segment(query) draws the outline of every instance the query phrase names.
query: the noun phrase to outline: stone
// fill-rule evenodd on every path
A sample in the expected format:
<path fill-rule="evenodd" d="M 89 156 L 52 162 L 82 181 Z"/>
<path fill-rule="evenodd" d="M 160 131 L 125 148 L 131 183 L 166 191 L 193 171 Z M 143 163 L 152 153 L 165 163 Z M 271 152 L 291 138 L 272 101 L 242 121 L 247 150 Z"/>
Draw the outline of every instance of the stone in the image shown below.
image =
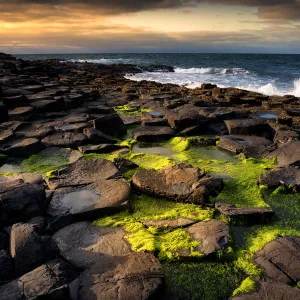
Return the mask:
<path fill-rule="evenodd" d="M 0 104 L 0 124 L 4 122 L 8 121 L 8 109 L 6 105 L 1 103 Z"/>
<path fill-rule="evenodd" d="M 78 222 L 61 229 L 53 235 L 53 238 L 56 242 L 59 248 L 61 256 L 68 261 L 75 267 L 83 270 L 91 267 L 98 262 L 104 262 L 109 257 L 124 257 L 132 252 L 128 243 L 124 240 L 125 232 L 123 229 L 115 227 L 106 227 L 94 226 L 88 222 Z"/>
<path fill-rule="evenodd" d="M 272 157 L 276 158 L 278 165 L 278 167 L 291 166 L 300 166 L 300 150 L 299 152 L 300 145 L 300 141 L 296 141 L 289 143 L 285 144 L 281 147 L 274 151 L 275 152 L 270 153 L 270 157 Z"/>
<path fill-rule="evenodd" d="M 114 161 L 114 163 L 120 172 L 123 174 L 131 170 L 133 170 L 139 167 L 137 164 L 127 159 L 123 158 L 115 158 Z"/>
<path fill-rule="evenodd" d="M 26 138 L 4 149 L 4 153 L 10 156 L 21 157 L 28 157 L 41 151 L 44 147 L 41 142 L 37 139 L 33 138 Z"/>
<path fill-rule="evenodd" d="M 25 221 L 33 217 L 43 215 L 45 211 L 47 203 L 46 202 L 45 188 L 44 188 L 43 184 L 37 183 L 32 183 L 26 182 L 22 179 L 18 179 L 14 180 L 8 180 L 4 182 L 0 183 L 0 193 L 1 213 L 0 213 L 3 224 L 13 224 L 21 221 Z"/>
<path fill-rule="evenodd" d="M 118 150 L 126 148 L 128 148 L 123 146 L 114 144 L 100 144 L 100 145 L 82 146 L 78 147 L 78 149 L 81 153 L 85 154 L 96 153 L 109 153 Z"/>
<path fill-rule="evenodd" d="M 70 294 L 69 283 L 78 276 L 71 266 L 60 259 L 56 259 L 45 264 L 22 276 L 17 279 L 6 284 L 0 287 L 0 300 L 15 300 L 26 299 L 30 300 L 37 299 L 47 299 L 51 300 L 60 299 L 70 299 Z"/>
<path fill-rule="evenodd" d="M 84 300 L 101 299 L 105 300 L 114 299 L 129 299 L 136 300 L 157 299 L 160 288 L 162 286 L 164 277 L 161 265 L 152 253 L 144 253 L 132 253 L 127 256 L 119 257 L 105 257 L 94 265 L 91 269 L 86 271 L 79 280 L 78 300 Z"/>
<path fill-rule="evenodd" d="M 56 189 L 60 187 L 67 187 L 92 184 L 99 180 L 103 180 L 116 179 L 122 177 L 119 171 L 113 163 L 107 160 L 103 159 L 95 159 L 87 160 L 81 159 L 73 163 L 60 170 L 53 172 L 51 178 L 46 178 L 46 182 L 50 189 Z"/>
<path fill-rule="evenodd" d="M 208 221 L 200 222 L 193 225 L 187 228 L 187 232 L 191 235 L 192 239 L 199 242 L 199 246 L 197 246 L 195 250 L 204 255 L 216 254 L 217 252 L 226 250 L 229 245 L 230 239 L 229 230 L 229 226 L 225 223 L 221 221 L 215 220 L 210 220 Z"/>
<path fill-rule="evenodd" d="M 256 208 L 238 207 L 234 206 L 236 205 L 231 205 L 224 202 L 216 202 L 215 205 L 216 210 L 226 217 L 229 217 L 231 222 L 244 225 L 251 225 L 255 224 L 268 223 L 271 219 L 273 217 L 274 213 L 271 208 Z"/>
<path fill-rule="evenodd" d="M 108 135 L 115 136 L 121 136 L 125 134 L 127 130 L 122 120 L 119 115 L 115 114 L 110 114 L 108 115 L 104 115 L 94 120 L 94 128 L 103 132 Z"/>
<path fill-rule="evenodd" d="M 169 220 L 161 220 L 155 221 L 151 220 L 143 221 L 141 222 L 147 227 L 157 227 L 163 230 L 168 229 L 184 228 L 189 226 L 192 225 L 198 221 L 184 218 L 177 218 L 179 219 Z"/>
<path fill-rule="evenodd" d="M 14 260 L 14 264 L 16 275 L 20 276 L 31 271 L 44 263 L 49 260 L 56 258 L 58 254 L 58 248 L 55 242 L 48 236 L 43 236 L 39 235 L 36 229 L 36 226 L 32 224 L 17 223 L 12 226 L 10 242 L 10 247 L 11 255 Z"/>
<path fill-rule="evenodd" d="M 141 126 L 133 131 L 132 134 L 132 138 L 140 142 L 156 142 L 164 140 L 167 140 L 171 138 L 175 135 L 175 131 L 171 128 L 170 127 L 154 126 Z"/>
<path fill-rule="evenodd" d="M 31 103 L 31 106 L 34 107 L 37 112 L 58 112 L 64 109 L 64 101 L 50 100 L 39 100 L 41 101 L 36 101 Z"/>
<path fill-rule="evenodd" d="M 10 120 L 19 121 L 28 121 L 32 119 L 34 115 L 34 108 L 32 107 L 18 107 L 13 110 L 9 111 L 9 118 Z"/>
<path fill-rule="evenodd" d="M 290 236 L 285 237 L 281 237 L 265 245 L 263 249 L 257 252 L 254 256 L 254 260 L 257 265 L 263 269 L 266 276 L 271 279 L 289 284 L 297 284 L 300 280 L 300 237 Z"/>
<path fill-rule="evenodd" d="M 298 141 L 299 139 L 299 133 L 295 131 L 289 130 L 278 130 L 275 135 L 274 140 L 279 146 L 283 144 L 286 144 L 291 142 Z"/>
<path fill-rule="evenodd" d="M 135 189 L 142 192 L 159 197 L 166 198 L 175 201 L 199 204 L 204 204 L 208 199 L 209 194 L 205 185 L 198 185 L 197 182 L 203 177 L 204 173 L 203 171 L 197 168 L 193 168 L 192 166 L 184 164 L 178 164 L 180 165 L 170 166 L 158 171 L 154 170 L 140 170 L 135 173 L 132 179 L 132 182 Z"/>
<path fill-rule="evenodd" d="M 256 118 L 258 119 L 243 119 L 227 120 L 226 119 L 225 124 L 230 135 L 245 135 L 249 136 L 253 135 L 260 136 L 267 138 L 273 138 L 274 133 L 272 128 L 271 127 L 265 120 Z"/>
<path fill-rule="evenodd" d="M 87 143 L 88 139 L 87 136 L 81 133 L 71 132 L 57 132 L 57 133 L 47 136 L 41 140 L 42 144 L 47 147 L 56 147 L 73 148 L 77 148 L 82 145 L 86 143 Z"/>
<path fill-rule="evenodd" d="M 287 167 L 281 168 L 273 170 L 268 171 L 262 175 L 260 176 L 259 181 L 260 184 L 274 189 L 280 186 L 292 187 L 293 188 L 297 190 L 299 189 L 300 185 L 300 169 L 289 166 Z"/>
<path fill-rule="evenodd" d="M 14 277 L 13 264 L 11 256 L 4 250 L 0 250 L 0 283 L 3 282 L 11 280 Z"/>
<path fill-rule="evenodd" d="M 115 140 L 110 136 L 100 131 L 93 128 L 85 128 L 83 132 L 88 138 L 90 143 L 97 144 L 115 144 L 118 142 Z"/>
<path fill-rule="evenodd" d="M 267 153 L 268 147 L 272 145 L 272 141 L 269 140 L 263 137 L 254 136 L 238 135 L 230 135 L 226 136 L 221 136 L 219 142 L 218 147 L 227 151 L 231 152 L 235 154 L 243 154 L 246 158 L 250 157 L 259 158 L 263 156 Z"/>

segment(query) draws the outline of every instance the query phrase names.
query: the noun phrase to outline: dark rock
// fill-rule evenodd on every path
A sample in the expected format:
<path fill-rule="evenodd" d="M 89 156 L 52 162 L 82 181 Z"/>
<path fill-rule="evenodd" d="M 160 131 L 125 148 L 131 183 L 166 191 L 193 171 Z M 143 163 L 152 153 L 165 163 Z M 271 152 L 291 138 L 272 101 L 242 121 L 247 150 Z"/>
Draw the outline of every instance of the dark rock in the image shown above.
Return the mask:
<path fill-rule="evenodd" d="M 9 238 L 8 234 L 4 231 L 0 231 L 0 250 L 7 250 L 9 247 Z"/>
<path fill-rule="evenodd" d="M 260 136 L 268 138 L 273 138 L 274 133 L 272 128 L 271 127 L 265 120 L 259 119 L 239 119 L 237 120 L 226 120 L 225 123 L 227 127 L 228 131 L 230 135 L 253 135 Z"/>
<path fill-rule="evenodd" d="M 59 101 L 55 100 L 39 100 L 41 101 L 36 101 L 31 103 L 31 106 L 34 107 L 37 112 L 58 112 L 64 109 L 64 102 L 63 100 Z"/>
<path fill-rule="evenodd" d="M 26 138 L 12 145 L 7 148 L 5 148 L 4 153 L 10 156 L 21 157 L 27 157 L 37 153 L 41 151 L 44 147 L 38 139 L 32 138 Z"/>
<path fill-rule="evenodd" d="M 97 144 L 103 144 L 101 143 L 108 144 L 115 144 L 118 142 L 115 140 L 110 136 L 100 131 L 93 128 L 85 128 L 83 132 L 88 138 L 90 143 Z"/>
<path fill-rule="evenodd" d="M 48 236 L 42 236 L 37 233 L 36 228 L 33 224 L 28 224 L 18 223 L 13 225 L 11 232 L 10 245 L 10 249 L 12 257 L 14 260 L 15 271 L 18 277 L 30 271 L 46 262 L 48 260 L 56 258 L 58 254 L 58 248 L 55 242 Z"/>
<path fill-rule="evenodd" d="M 157 227 L 163 230 L 167 229 L 184 228 L 192 225 L 197 222 L 197 221 L 184 218 L 177 218 L 179 219 L 169 220 L 165 220 L 151 221 L 153 220 L 142 221 L 143 224 L 147 227 Z"/>
<path fill-rule="evenodd" d="M 294 141 L 298 141 L 299 139 L 299 133 L 295 131 L 289 130 L 280 130 L 276 132 L 274 139 L 275 142 L 280 145 L 289 143 Z"/>
<path fill-rule="evenodd" d="M 68 226 L 60 230 L 53 235 L 53 238 L 57 243 L 60 250 L 60 254 L 73 265 L 77 268 L 84 269 L 91 267 L 98 261 L 103 263 L 109 255 L 116 258 L 125 256 L 131 253 L 130 245 L 123 239 L 125 235 L 125 231 L 121 228 L 105 227 L 94 226 L 87 222 L 80 222 Z"/>
<path fill-rule="evenodd" d="M 122 149 L 126 148 L 128 148 L 123 146 L 114 144 L 102 144 L 98 145 L 84 146 L 78 147 L 78 148 L 80 152 L 84 154 L 97 153 L 109 153 L 113 151 Z"/>
<path fill-rule="evenodd" d="M 207 83 L 205 83 L 201 85 L 201 89 L 204 90 L 210 90 L 218 87 L 216 86 L 218 85 Z"/>
<path fill-rule="evenodd" d="M 0 104 L 0 123 L 2 123 L 8 121 L 8 110 L 7 106 L 1 103 Z"/>
<path fill-rule="evenodd" d="M 267 151 L 268 147 L 272 145 L 272 141 L 269 140 L 263 137 L 254 136 L 238 135 L 230 135 L 228 136 L 221 136 L 218 146 L 220 148 L 235 154 L 239 154 L 243 153 L 246 158 L 251 157 L 258 158 L 263 156 Z"/>
<path fill-rule="evenodd" d="M 204 173 L 200 169 L 194 168 L 191 165 L 180 164 L 179 165 L 171 166 L 165 168 L 159 171 L 151 170 L 141 170 L 136 172 L 132 178 L 132 182 L 136 190 L 159 197 L 167 198 L 174 201 L 202 204 L 208 200 L 208 191 L 205 185 L 199 185 L 198 181 L 203 177 Z"/>
<path fill-rule="evenodd" d="M 96 105 L 98 106 L 88 106 L 87 109 L 88 113 L 91 114 L 104 114 L 102 115 L 110 114 L 114 114 L 115 112 L 113 108 L 100 105 Z"/>
<path fill-rule="evenodd" d="M 288 236 L 290 237 L 282 237 L 275 240 L 265 245 L 263 249 L 255 254 L 254 259 L 255 263 L 262 267 L 266 276 L 271 279 L 289 284 L 297 284 L 300 280 L 300 237 Z"/>
<path fill-rule="evenodd" d="M 169 139 L 174 136 L 175 132 L 174 130 L 169 127 L 151 126 L 143 126 L 136 129 L 132 132 L 132 138 L 136 140 L 142 142 L 155 142 Z"/>
<path fill-rule="evenodd" d="M 14 276 L 12 260 L 11 256 L 4 250 L 0 250 L 0 286 L 2 281 L 6 281 L 11 280 Z M 1 300 L 1 295 L 0 298 Z"/>
<path fill-rule="evenodd" d="M 289 167 L 286 167 L 269 171 L 260 176 L 259 181 L 259 183 L 268 187 L 269 188 L 276 188 L 280 186 L 292 187 L 297 190 L 300 186 L 300 169 L 288 166 Z"/>
<path fill-rule="evenodd" d="M 65 132 L 60 132 L 47 136 L 41 140 L 42 144 L 48 147 L 58 147 L 73 148 L 77 148 L 81 145 L 85 144 L 88 140 L 87 136 L 81 133 Z"/>
<path fill-rule="evenodd" d="M 279 167 L 282 167 L 290 165 L 293 166 L 300 166 L 300 150 L 299 152 L 300 146 L 300 141 L 295 141 L 284 145 L 276 150 L 270 154 L 270 156 L 276 158 Z"/>
<path fill-rule="evenodd" d="M 79 285 L 78 300 L 107 299 L 138 299 L 142 300 L 151 299 L 157 299 L 159 290 L 163 282 L 163 272 L 160 264 L 153 254 L 149 253 L 132 253 L 124 257 L 104 257 L 101 262 L 97 262 L 91 269 L 86 271 L 79 280 Z"/>
<path fill-rule="evenodd" d="M 202 254 L 206 255 L 215 254 L 219 251 L 224 251 L 229 245 L 230 236 L 229 235 L 229 227 L 226 223 L 219 221 L 215 220 L 206 221 L 197 223 L 187 228 L 187 232 L 191 235 L 192 239 L 199 242 L 199 246 L 197 246 L 195 250 Z"/>
<path fill-rule="evenodd" d="M 215 205 L 216 210 L 226 217 L 229 217 L 232 222 L 244 225 L 250 225 L 264 223 L 268 223 L 271 219 L 274 214 L 274 212 L 269 208 L 256 208 L 238 207 L 234 206 L 236 205 L 231 205 L 224 202 L 216 202 Z"/>
<path fill-rule="evenodd" d="M 120 171 L 123 174 L 131 170 L 133 170 L 139 167 L 137 164 L 127 159 L 123 158 L 115 158 L 114 161 L 114 163 L 116 166 Z"/>
<path fill-rule="evenodd" d="M 13 110 L 9 111 L 9 118 L 10 120 L 19 121 L 27 121 L 31 120 L 34 116 L 34 111 L 33 107 L 18 107 Z"/>
<path fill-rule="evenodd" d="M 45 212 L 46 204 L 45 188 L 42 184 L 23 182 L 25 181 L 21 179 L 16 179 L 18 180 L 6 181 L 0 184 L 0 193 L 1 213 L 1 217 L 2 221 L 6 224 L 12 224 L 21 221 L 25 221 L 35 216 L 40 216 Z"/>
<path fill-rule="evenodd" d="M 300 109 L 286 109 L 286 112 L 289 116 L 298 117 L 300 116 Z"/>
<path fill-rule="evenodd" d="M 94 120 L 94 128 L 103 132 L 106 134 L 113 136 L 121 136 L 125 134 L 127 130 L 121 118 L 116 114 L 112 114 L 108 115 L 104 115 Z"/>
<path fill-rule="evenodd" d="M 37 299 L 47 299 L 51 300 L 66 299 L 70 299 L 70 292 L 68 284 L 77 277 L 76 272 L 72 269 L 70 265 L 59 259 L 47 263 L 11 282 L 0 287 L 0 300 L 15 300 L 26 299 L 30 300 Z"/>

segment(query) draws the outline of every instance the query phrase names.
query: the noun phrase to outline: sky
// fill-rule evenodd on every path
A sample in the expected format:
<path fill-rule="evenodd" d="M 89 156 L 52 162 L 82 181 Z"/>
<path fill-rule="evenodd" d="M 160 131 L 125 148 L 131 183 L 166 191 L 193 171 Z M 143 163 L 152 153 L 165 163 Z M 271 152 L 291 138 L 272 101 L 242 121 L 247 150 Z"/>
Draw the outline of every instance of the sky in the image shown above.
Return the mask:
<path fill-rule="evenodd" d="M 175 52 L 195 53 L 199 52 L 240 53 L 300 53 L 300 0 L 59 0 L 0 0 L 0 51 L 16 54 L 55 53 L 113 53 L 132 52 L 136 53 Z"/>

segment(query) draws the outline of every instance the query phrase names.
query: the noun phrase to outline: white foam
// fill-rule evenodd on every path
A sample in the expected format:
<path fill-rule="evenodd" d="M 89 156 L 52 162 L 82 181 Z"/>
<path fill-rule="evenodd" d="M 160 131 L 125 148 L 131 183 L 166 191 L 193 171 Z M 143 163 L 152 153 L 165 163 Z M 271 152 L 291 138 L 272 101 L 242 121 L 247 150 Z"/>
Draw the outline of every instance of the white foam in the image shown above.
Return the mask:
<path fill-rule="evenodd" d="M 134 59 L 116 58 L 111 58 L 109 59 L 105 58 L 102 58 L 98 59 L 72 59 L 68 60 L 69 62 L 78 63 L 85 63 L 104 64 L 108 65 L 112 64 L 138 64 L 138 63 L 137 59 L 132 60 Z"/>
<path fill-rule="evenodd" d="M 248 74 L 251 72 L 243 68 L 175 68 L 175 73 L 186 74 L 202 74 L 229 75 Z"/>

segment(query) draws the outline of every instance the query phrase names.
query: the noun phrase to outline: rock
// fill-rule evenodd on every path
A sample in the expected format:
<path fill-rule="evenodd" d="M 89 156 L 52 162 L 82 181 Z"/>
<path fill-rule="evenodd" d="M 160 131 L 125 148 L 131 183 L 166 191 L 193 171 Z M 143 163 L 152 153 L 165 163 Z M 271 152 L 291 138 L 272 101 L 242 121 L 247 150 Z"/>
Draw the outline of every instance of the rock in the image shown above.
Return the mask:
<path fill-rule="evenodd" d="M 128 147 L 126 147 L 114 144 L 99 144 L 101 145 L 84 146 L 78 147 L 79 151 L 84 154 L 97 153 L 107 153 L 114 152 L 112 151 L 123 149 Z"/>
<path fill-rule="evenodd" d="M 92 184 L 85 186 L 60 188 L 56 189 L 53 195 L 47 211 L 47 214 L 51 221 L 57 223 L 58 221 L 62 222 L 61 218 L 73 221 L 71 222 L 82 220 L 95 219 L 110 213 L 115 213 L 127 208 L 128 208 L 128 201 L 130 194 L 130 186 L 128 182 L 122 179 L 116 180 L 99 180 L 99 179 Z"/>
<path fill-rule="evenodd" d="M 103 159 L 96 159 L 88 160 L 80 159 L 62 169 L 52 173 L 53 178 L 47 178 L 46 181 L 50 189 L 55 189 L 61 187 L 67 187 L 92 184 L 99 180 L 104 180 L 120 178 L 121 175 L 119 171 L 113 163 L 107 160 Z"/>
<path fill-rule="evenodd" d="M 251 225 L 255 224 L 268 223 L 271 219 L 274 214 L 274 212 L 269 208 L 256 208 L 236 207 L 235 205 L 231 205 L 224 202 L 216 202 L 215 205 L 216 210 L 220 212 L 223 216 L 228 217 L 235 223 L 246 225 Z"/>
<path fill-rule="evenodd" d="M 1 282 L 11 280 L 14 276 L 12 259 L 10 255 L 4 250 L 0 250 L 0 267 L 1 265 L 0 272 L 0 285 L 1 283 Z M 0 298 L 1 300 L 1 296 L 0 294 Z"/>
<path fill-rule="evenodd" d="M 139 167 L 137 164 L 127 159 L 123 158 L 115 158 L 114 161 L 114 163 L 120 172 L 123 174 L 131 170 L 133 170 Z"/>
<path fill-rule="evenodd" d="M 27 183 L 20 179 L 16 179 L 18 180 L 6 181 L 0 184 L 0 192 L 1 214 L 1 219 L 4 224 L 13 224 L 21 221 L 25 221 L 33 217 L 43 215 L 45 211 L 47 203 L 46 202 L 45 188 L 42 184 L 32 183 Z"/>
<path fill-rule="evenodd" d="M 290 286 L 284 283 L 271 280 L 262 280 L 256 283 L 256 290 L 248 293 L 238 295 L 230 299 L 233 300 L 264 300 L 292 300 L 290 299 L 296 300 L 300 300 L 299 288 Z"/>
<path fill-rule="evenodd" d="M 276 150 L 270 154 L 270 157 L 273 157 L 277 159 L 278 166 L 280 167 L 289 166 L 287 165 L 294 166 L 300 166 L 300 150 L 299 152 L 300 145 L 300 141 L 295 141 L 284 145 Z"/>
<path fill-rule="evenodd" d="M 240 119 L 236 120 L 226 120 L 225 123 L 226 126 L 230 135 L 245 135 L 249 136 L 253 135 L 260 136 L 267 138 L 273 138 L 274 133 L 272 128 L 271 127 L 265 120 L 261 119 Z"/>
<path fill-rule="evenodd" d="M 79 280 L 78 300 L 84 300 L 101 299 L 105 300 L 114 299 L 131 299 L 135 300 L 157 299 L 159 290 L 163 282 L 163 272 L 160 264 L 153 254 L 149 253 L 132 253 L 124 257 L 105 257 L 94 265 L 91 269 L 86 271 Z"/>
<path fill-rule="evenodd" d="M 288 166 L 283 168 L 268 171 L 262 175 L 260 176 L 259 181 L 260 184 L 274 189 L 280 186 L 292 187 L 297 190 L 300 186 L 300 169 Z"/>
<path fill-rule="evenodd" d="M 70 292 L 68 284 L 77 277 L 76 272 L 71 267 L 71 266 L 60 259 L 58 259 L 47 263 L 39 267 L 15 280 L 0 287 L 0 300 L 15 300 L 26 299 L 30 300 L 37 299 L 70 299 Z"/>
<path fill-rule="evenodd" d="M 184 218 L 177 218 L 179 219 L 169 220 L 165 220 L 151 221 L 153 220 L 146 221 L 142 221 L 143 224 L 147 227 L 157 227 L 164 230 L 167 229 L 184 228 L 189 226 L 197 222 L 197 221 Z"/>
<path fill-rule="evenodd" d="M 295 131 L 289 130 L 280 130 L 276 132 L 274 139 L 275 142 L 280 145 L 285 144 L 296 141 L 300 140 L 299 139 L 299 133 Z"/>
<path fill-rule="evenodd" d="M 17 223 L 12 226 L 10 243 L 10 247 L 11 255 L 14 260 L 15 271 L 17 276 L 20 276 L 30 271 L 46 262 L 48 260 L 54 259 L 58 254 L 58 248 L 55 242 L 48 236 L 43 236 L 39 235 L 34 224 L 29 224 Z"/>
<path fill-rule="evenodd" d="M 119 115 L 115 114 L 111 114 L 109 115 L 104 115 L 94 120 L 94 128 L 103 132 L 106 134 L 113 136 L 121 136 L 125 134 L 127 130 L 122 120 Z"/>
<path fill-rule="evenodd" d="M 286 109 L 286 112 L 289 116 L 298 117 L 300 116 L 300 109 Z"/>
<path fill-rule="evenodd" d="M 0 104 L 0 124 L 4 122 L 8 121 L 8 110 L 7 106 L 1 103 Z"/>
<path fill-rule="evenodd" d="M 7 250 L 9 247 L 9 238 L 8 234 L 4 231 L 0 231 L 0 250 Z"/>
<path fill-rule="evenodd" d="M 64 109 L 64 102 L 63 100 L 59 101 L 55 100 L 39 100 L 41 101 L 36 101 L 31 103 L 31 106 L 34 107 L 37 112 L 58 112 Z"/>
<path fill-rule="evenodd" d="M 240 135 L 231 135 L 227 136 L 221 136 L 219 141 L 218 147 L 227 151 L 231 152 L 235 154 L 244 154 L 245 158 L 251 157 L 258 158 L 263 156 L 267 151 L 268 147 L 272 145 L 272 141 L 269 140 L 263 137 L 252 136 Z"/>
<path fill-rule="evenodd" d="M 197 223 L 187 228 L 187 232 L 191 235 L 192 239 L 199 242 L 199 246 L 197 246 L 195 250 L 204 255 L 216 254 L 219 251 L 224 251 L 229 245 L 230 236 L 229 233 L 229 226 L 225 223 L 221 221 L 213 220 L 209 220 L 211 221 L 206 221 Z"/>
<path fill-rule="evenodd" d="M 83 132 L 88 138 L 90 143 L 97 144 L 103 144 L 101 143 L 108 144 L 115 144 L 118 142 L 115 140 L 110 136 L 100 131 L 93 128 L 85 128 Z"/>
<path fill-rule="evenodd" d="M 172 138 L 175 134 L 175 131 L 169 127 L 153 126 L 141 126 L 133 131 L 132 134 L 132 138 L 140 142 L 155 142 Z"/>
<path fill-rule="evenodd" d="M 197 185 L 198 181 L 202 178 L 204 174 L 201 170 L 185 164 L 178 164 L 180 165 L 170 166 L 159 171 L 151 170 L 140 170 L 135 173 L 132 179 L 132 182 L 135 189 L 142 192 L 159 197 L 167 198 L 174 201 L 202 204 L 208 200 L 208 191 L 205 185 Z"/>
<path fill-rule="evenodd" d="M 4 153 L 10 156 L 21 157 L 28 157 L 41 151 L 44 147 L 38 139 L 32 138 L 26 138 L 10 146 L 4 150 Z"/>
<path fill-rule="evenodd" d="M 19 107 L 9 112 L 9 118 L 10 120 L 19 121 L 28 121 L 32 119 L 34 115 L 34 111 L 33 107 Z"/>
<path fill-rule="evenodd" d="M 84 269 L 91 267 L 98 262 L 104 262 L 110 256 L 116 258 L 125 256 L 131 253 L 130 245 L 124 240 L 125 232 L 123 229 L 115 227 L 104 227 L 94 226 L 87 222 L 80 222 L 68 226 L 60 230 L 53 235 L 53 239 L 55 240 L 59 248 L 61 256 L 67 260 L 77 268 L 85 270 Z"/>
<path fill-rule="evenodd" d="M 87 136 L 81 133 L 71 132 L 59 132 L 52 135 L 47 136 L 41 140 L 42 144 L 47 147 L 56 147 L 73 148 L 77 148 L 82 145 L 86 143 L 88 140 Z"/>
<path fill-rule="evenodd" d="M 265 245 L 263 249 L 255 254 L 254 259 L 255 263 L 259 266 L 263 268 L 266 276 L 271 279 L 289 284 L 297 284 L 300 280 L 300 237 L 291 236 L 287 237 L 282 237 L 275 240 Z"/>

